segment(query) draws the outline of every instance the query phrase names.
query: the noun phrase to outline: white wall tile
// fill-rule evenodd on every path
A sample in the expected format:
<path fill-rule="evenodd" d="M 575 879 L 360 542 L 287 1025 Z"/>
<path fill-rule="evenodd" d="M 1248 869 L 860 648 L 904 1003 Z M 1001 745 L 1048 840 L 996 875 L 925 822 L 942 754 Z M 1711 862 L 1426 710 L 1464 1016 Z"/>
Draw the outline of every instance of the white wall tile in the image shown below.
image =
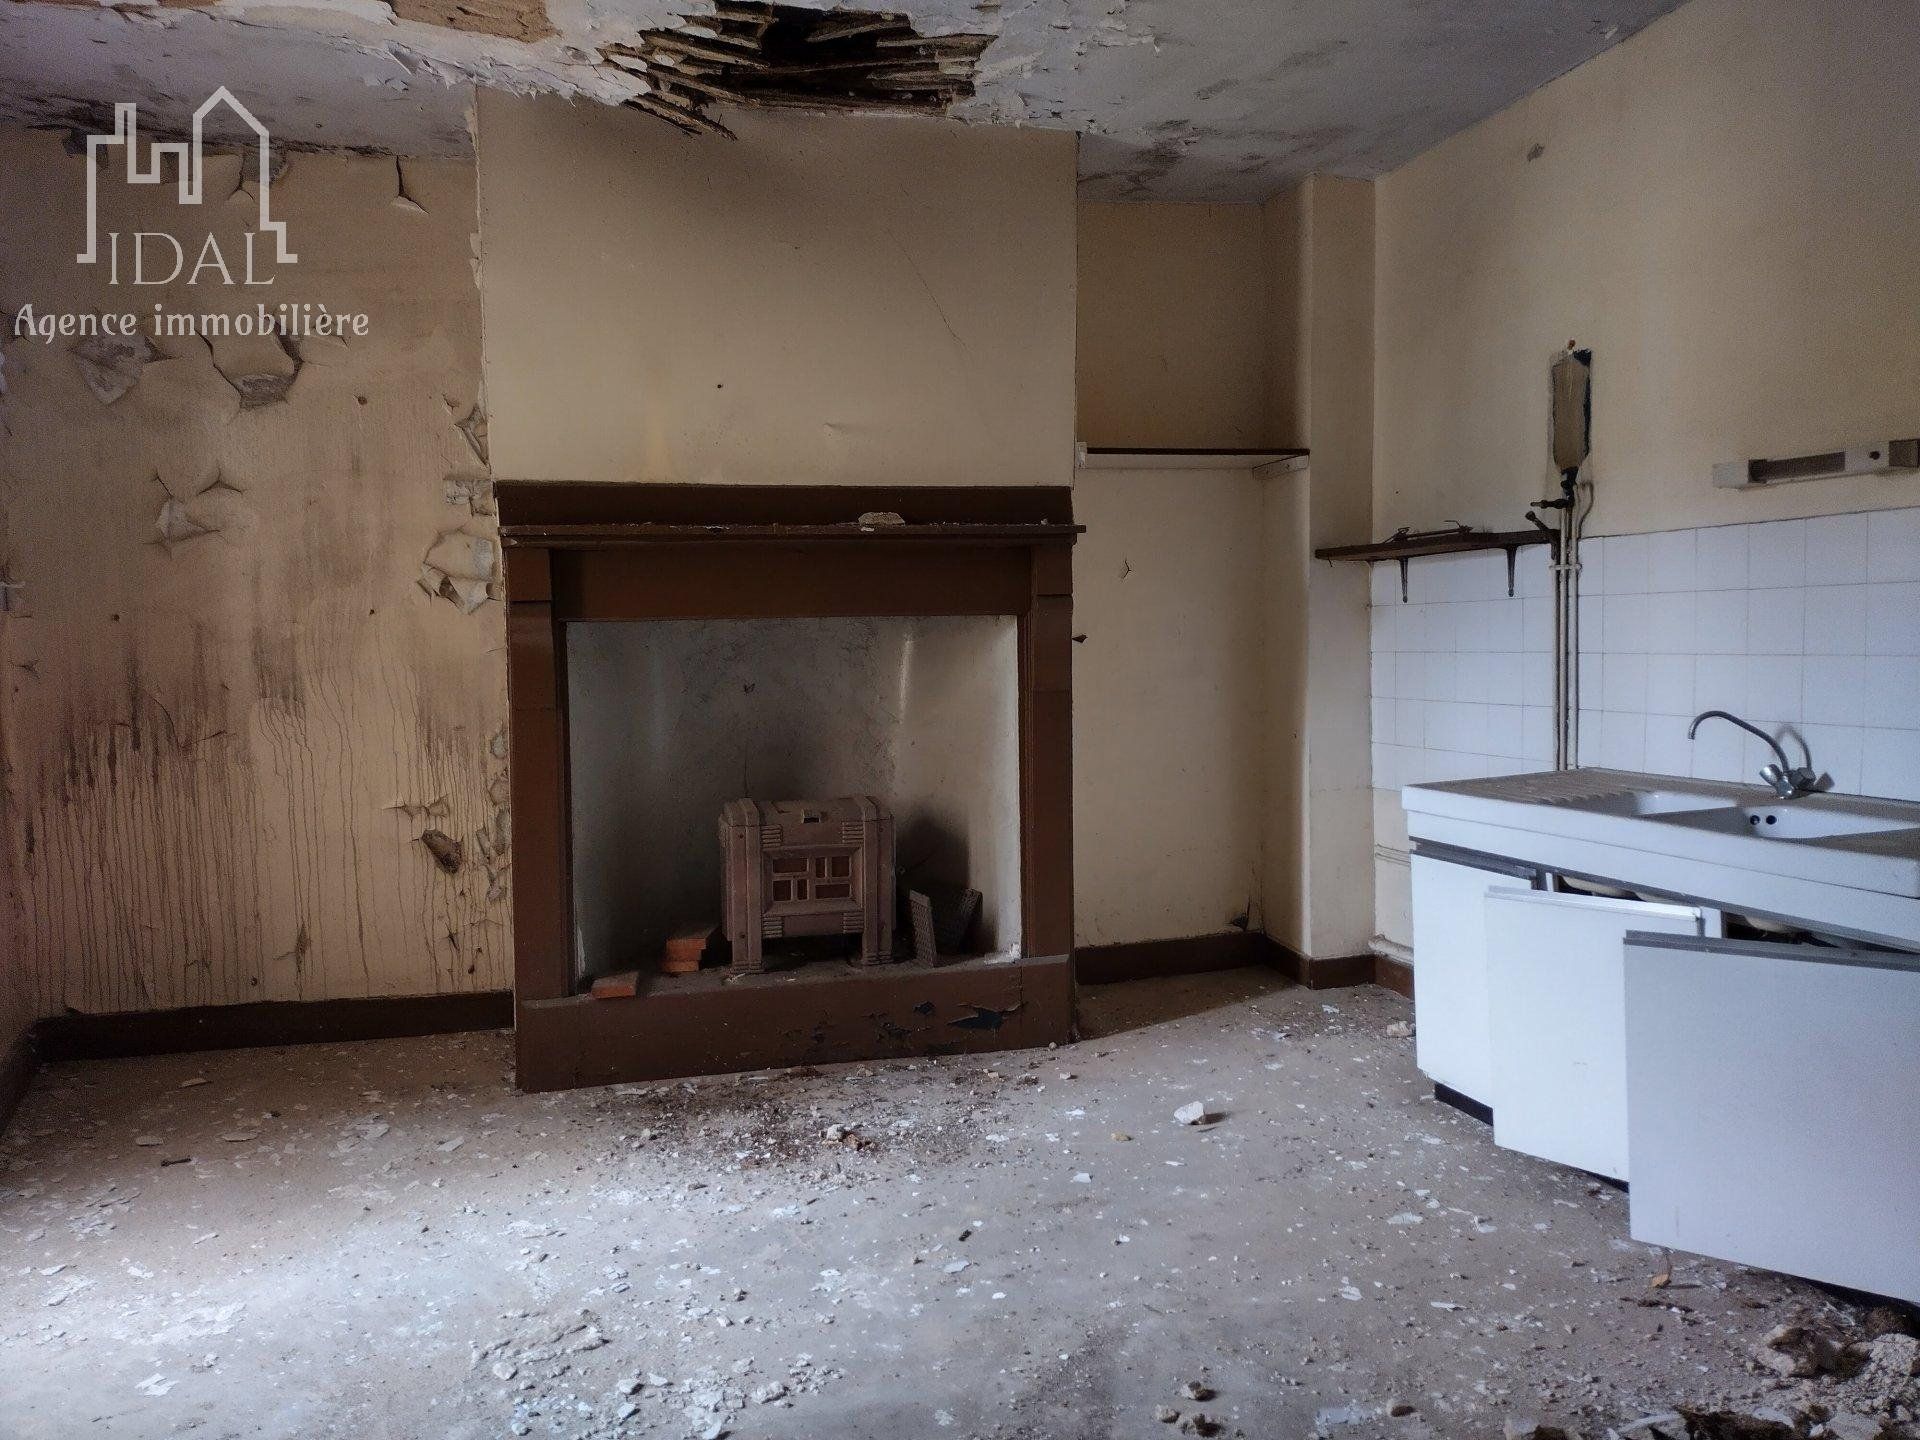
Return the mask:
<path fill-rule="evenodd" d="M 1920 656 L 1920 582 L 1869 585 L 1867 601 L 1866 651 L 1869 656 L 1898 657 Z"/>
<path fill-rule="evenodd" d="M 1488 668 L 1486 698 L 1490 703 L 1516 705 L 1524 704 L 1529 698 L 1525 684 L 1524 657 L 1516 651 L 1500 651 L 1487 655 Z"/>
<path fill-rule="evenodd" d="M 1756 524 L 1747 527 L 1749 551 L 1749 586 L 1756 590 L 1802 586 L 1805 582 L 1805 522 L 1796 520 Z"/>
<path fill-rule="evenodd" d="M 1703 529 L 1696 532 L 1696 589 L 1703 592 L 1734 590 L 1743 590 L 1748 587 L 1749 527 L 1736 525 Z"/>
<path fill-rule="evenodd" d="M 1695 653 L 1695 630 L 1698 596 L 1692 591 L 1654 593 L 1648 596 L 1647 650 L 1650 654 L 1689 655 Z"/>
<path fill-rule="evenodd" d="M 1535 703 L 1552 704 L 1554 689 L 1554 657 L 1550 652 L 1529 650 L 1522 655 L 1523 684 L 1525 697 L 1524 703 L 1531 704 Z"/>
<path fill-rule="evenodd" d="M 1805 564 L 1805 583 L 1811 586 L 1857 584 L 1867 580 L 1869 518 L 1865 513 L 1816 518 L 1806 521 Z"/>
<path fill-rule="evenodd" d="M 1696 712 L 1695 697 L 1695 657 L 1690 654 L 1682 655 L 1656 655 L 1647 657 L 1647 709 L 1651 715 L 1689 717 Z"/>
<path fill-rule="evenodd" d="M 1800 732 L 1810 751 L 1813 769 L 1830 778 L 1830 788 L 1841 793 L 1863 793 L 1862 766 L 1864 731 L 1861 727 L 1811 724 L 1800 726 Z"/>
<path fill-rule="evenodd" d="M 1552 597 L 1529 597 L 1522 602 L 1523 624 L 1523 649 L 1530 652 L 1551 652 L 1553 646 L 1554 624 L 1553 620 L 1554 608 Z"/>
<path fill-rule="evenodd" d="M 1603 649 L 1605 596 L 1584 593 L 1578 598 L 1577 616 L 1581 651 L 1597 653 Z"/>
<path fill-rule="evenodd" d="M 1841 586 L 1808 587 L 1805 593 L 1804 653 L 1811 655 L 1863 655 L 1865 651 L 1868 587 L 1861 583 Z"/>
<path fill-rule="evenodd" d="M 1701 655 L 1695 657 L 1695 712 L 1710 709 L 1724 709 L 1738 713 L 1747 706 L 1746 679 L 1746 658 L 1739 656 Z"/>
<path fill-rule="evenodd" d="M 1425 672 L 1426 668 L 1426 656 L 1416 653 L 1402 651 L 1394 656 L 1394 688 L 1387 692 L 1397 698 L 1424 699 L 1426 694 Z"/>
<path fill-rule="evenodd" d="M 1490 755 L 1518 760 L 1524 757 L 1523 711 L 1520 705 L 1488 705 L 1486 712 L 1485 746 Z"/>
<path fill-rule="evenodd" d="M 1397 745 L 1417 748 L 1425 743 L 1425 702 L 1417 699 L 1400 699 L 1395 702 L 1395 730 L 1392 738 Z"/>
<path fill-rule="evenodd" d="M 1872 582 L 1920 580 L 1920 508 L 1874 512 L 1868 516 L 1868 553 L 1867 578 Z"/>
<path fill-rule="evenodd" d="M 1582 766 L 1597 766 L 1602 764 L 1601 722 L 1603 713 L 1597 709 L 1579 711 L 1578 764 Z"/>
<path fill-rule="evenodd" d="M 1373 563 L 1369 567 L 1369 589 L 1370 605 L 1381 608 L 1393 606 L 1399 602 L 1399 566 L 1390 562 Z"/>
<path fill-rule="evenodd" d="M 1865 722 L 1866 662 L 1861 656 L 1810 655 L 1805 659 L 1803 720 L 1825 726 L 1859 726 Z"/>
<path fill-rule="evenodd" d="M 1487 648 L 1494 652 L 1507 651 L 1517 652 L 1523 648 L 1523 606 L 1519 601 L 1504 599 L 1487 604 Z"/>
<path fill-rule="evenodd" d="M 1551 596 L 1552 590 L 1551 565 L 1551 546 L 1539 545 L 1526 548 L 1518 552 L 1516 559 L 1515 592 L 1517 597 Z"/>
<path fill-rule="evenodd" d="M 1648 718 L 1644 713 L 1609 712 L 1601 715 L 1601 765 L 1611 769 L 1641 770 L 1645 767 Z"/>
<path fill-rule="evenodd" d="M 1371 660 L 1371 694 L 1378 698 L 1391 698 L 1399 693 L 1396 672 L 1396 657 L 1390 654 L 1376 653 Z"/>
<path fill-rule="evenodd" d="M 1800 656 L 1751 656 L 1747 661 L 1746 709 L 1753 713 L 1742 716 L 1763 725 L 1778 725 L 1796 722 L 1803 716 L 1803 662 Z"/>
<path fill-rule="evenodd" d="M 1609 596 L 1645 594 L 1649 587 L 1649 550 L 1648 537 L 1644 535 L 1614 536 L 1609 542 L 1606 564 L 1606 587 L 1604 593 Z"/>
<path fill-rule="evenodd" d="M 1601 634 L 1607 653 L 1645 654 L 1648 650 L 1649 598 L 1644 592 L 1605 596 L 1601 606 Z"/>
<path fill-rule="evenodd" d="M 1694 778 L 1735 781 L 1745 777 L 1743 732 L 1723 721 L 1706 721 L 1691 741 L 1692 765 L 1691 773 Z"/>
<path fill-rule="evenodd" d="M 1695 649 L 1697 654 L 1742 655 L 1747 654 L 1748 595 L 1745 590 L 1712 590 L 1701 592 L 1697 597 L 1695 620 Z"/>
<path fill-rule="evenodd" d="M 1653 773 L 1667 775 L 1690 775 L 1694 764 L 1693 743 L 1687 736 L 1688 717 L 1678 714 L 1649 714 L 1647 721 L 1646 752 L 1646 769 Z"/>
<path fill-rule="evenodd" d="M 1383 606 L 1370 609 L 1370 649 L 1374 654 L 1389 653 L 1395 650 L 1398 631 L 1398 609 L 1394 606 Z"/>
<path fill-rule="evenodd" d="M 1579 547 L 1579 591 L 1584 596 L 1600 596 L 1606 593 L 1606 563 L 1611 547 L 1611 540 L 1607 537 L 1600 537 L 1592 540 L 1583 540 Z"/>
<path fill-rule="evenodd" d="M 1469 653 L 1462 653 L 1455 657 L 1454 674 L 1454 698 L 1461 701 L 1485 703 L 1488 699 L 1490 656 L 1482 650 Z"/>
<path fill-rule="evenodd" d="M 1864 687 L 1864 723 L 1871 727 L 1904 729 L 1916 732 L 1913 740 L 1920 746 L 1920 658 L 1909 663 L 1873 663 L 1866 672 Z"/>
<path fill-rule="evenodd" d="M 1604 684 L 1604 653 L 1584 649 L 1578 658 L 1578 679 L 1580 704 L 1597 709 L 1601 709 Z"/>
<path fill-rule="evenodd" d="M 1494 603 L 1489 601 L 1463 602 L 1453 607 L 1455 625 L 1456 648 L 1464 652 L 1485 653 L 1490 647 L 1490 614 Z"/>
<path fill-rule="evenodd" d="M 1649 579 L 1648 589 L 1652 592 L 1693 592 L 1696 588 L 1696 530 L 1659 532 L 1648 537 Z"/>
<path fill-rule="evenodd" d="M 1602 710 L 1611 712 L 1630 711 L 1644 715 L 1648 710 L 1648 658 L 1642 654 L 1607 653 L 1603 659 L 1600 701 Z"/>
<path fill-rule="evenodd" d="M 1920 735 L 1909 729 L 1867 728 L 1864 733 L 1862 764 L 1862 790 L 1865 794 L 1904 798 L 1920 798 Z"/>
<path fill-rule="evenodd" d="M 1553 714 L 1551 706 L 1527 705 L 1522 708 L 1522 756 L 1527 762 L 1542 765 L 1551 764 L 1554 749 Z"/>
<path fill-rule="evenodd" d="M 1708 722 L 1692 741 L 1685 734 L 1693 713 L 1710 708 L 1733 710 L 1777 732 L 1797 762 L 1802 740 L 1837 790 L 1920 796 L 1920 509 L 1594 539 L 1582 545 L 1581 763 L 1747 782 L 1771 754 L 1765 745 L 1720 722 Z M 1415 560 L 1408 571 L 1412 604 L 1400 604 L 1398 566 L 1376 566 L 1370 582 L 1374 699 L 1371 714 L 1375 784 L 1385 788 L 1546 767 L 1552 760 L 1553 615 L 1548 551 L 1534 546 L 1518 557 L 1515 599 L 1507 598 L 1505 556 L 1496 553 Z"/>
<path fill-rule="evenodd" d="M 1371 700 L 1371 737 L 1376 744 L 1392 739 L 1394 733 L 1396 700 L 1376 694 Z"/>
<path fill-rule="evenodd" d="M 1804 621 L 1805 591 L 1801 587 L 1748 590 L 1747 650 L 1751 655 L 1801 655 L 1804 649 L 1805 631 Z"/>

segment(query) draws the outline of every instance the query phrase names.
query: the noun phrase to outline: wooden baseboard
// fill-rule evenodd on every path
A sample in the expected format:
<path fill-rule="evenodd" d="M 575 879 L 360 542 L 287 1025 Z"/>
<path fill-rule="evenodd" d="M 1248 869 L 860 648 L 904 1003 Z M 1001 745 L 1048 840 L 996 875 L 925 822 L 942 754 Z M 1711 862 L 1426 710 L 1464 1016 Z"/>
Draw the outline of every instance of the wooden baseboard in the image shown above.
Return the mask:
<path fill-rule="evenodd" d="M 1273 943 L 1261 934 L 1236 929 L 1219 933 L 1174 939 L 1077 947 L 1074 952 L 1075 979 L 1082 984 L 1104 984 L 1158 977 L 1198 974 L 1272 962 L 1268 952 Z"/>
<path fill-rule="evenodd" d="M 512 1027 L 514 1020 L 512 994 L 506 990 L 473 993 L 300 1002 L 269 1002 L 156 1011 L 86 1014 L 73 1012 L 44 1019 L 34 1028 L 34 1045 L 41 1061 L 110 1058 L 227 1049 L 396 1038 Z"/>
<path fill-rule="evenodd" d="M 1409 963 L 1391 956 L 1376 954 L 1374 958 L 1373 983 L 1409 999 L 1413 999 L 1413 969 Z"/>
<path fill-rule="evenodd" d="M 1350 956 L 1317 958 L 1307 957 L 1277 942 L 1267 940 L 1276 957 L 1269 961 L 1296 982 L 1311 990 L 1347 988 L 1370 983 L 1374 980 L 1373 958 L 1371 954 Z"/>
<path fill-rule="evenodd" d="M 0 1056 L 0 1134 L 4 1131 L 30 1084 L 38 1063 L 32 1030 L 20 1033 Z"/>
<path fill-rule="evenodd" d="M 1316 990 L 1357 986 L 1377 981 L 1376 957 L 1371 954 L 1310 960 L 1262 933 L 1236 930 L 1172 940 L 1079 947 L 1074 954 L 1076 979 L 1082 983 L 1101 984 L 1164 976 L 1187 975 L 1258 965 L 1273 967 L 1307 988 Z"/>

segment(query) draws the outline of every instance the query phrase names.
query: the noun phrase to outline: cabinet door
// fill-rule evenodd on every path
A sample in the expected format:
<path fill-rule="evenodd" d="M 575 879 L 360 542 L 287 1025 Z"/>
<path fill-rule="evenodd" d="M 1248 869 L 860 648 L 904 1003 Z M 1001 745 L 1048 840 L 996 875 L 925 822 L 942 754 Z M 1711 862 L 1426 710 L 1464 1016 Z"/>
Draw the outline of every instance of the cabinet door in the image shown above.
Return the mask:
<path fill-rule="evenodd" d="M 1920 1303 L 1920 1019 L 1920 957 L 1764 942 L 1636 936 L 1624 955 L 1632 1235 L 1635 1239 Z"/>
<path fill-rule="evenodd" d="M 1486 895 L 1487 968 L 1495 1143 L 1621 1181 L 1629 1178 L 1623 967 L 1625 939 L 1629 931 L 1700 936 L 1706 923 L 1702 911 L 1693 907 L 1498 887 Z"/>
<path fill-rule="evenodd" d="M 1489 889 L 1523 884 L 1531 871 L 1519 866 L 1496 869 L 1454 858 L 1440 859 L 1437 846 L 1416 851 L 1411 858 L 1417 1065 L 1432 1080 L 1484 1105 L 1493 1103 L 1486 966 L 1486 895 Z"/>

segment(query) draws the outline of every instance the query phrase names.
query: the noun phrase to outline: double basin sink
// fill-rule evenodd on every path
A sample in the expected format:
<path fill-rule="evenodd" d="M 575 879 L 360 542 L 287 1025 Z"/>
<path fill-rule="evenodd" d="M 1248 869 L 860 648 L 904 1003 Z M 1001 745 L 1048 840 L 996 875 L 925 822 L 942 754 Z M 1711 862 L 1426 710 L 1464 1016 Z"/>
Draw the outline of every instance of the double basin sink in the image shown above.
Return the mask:
<path fill-rule="evenodd" d="M 1552 830 L 1748 870 L 1920 899 L 1920 804 L 1823 793 L 1780 801 L 1758 787 L 1598 770 L 1578 770 L 1422 788 L 1449 791 L 1465 802 L 1498 802 L 1499 822 L 1525 829 Z"/>

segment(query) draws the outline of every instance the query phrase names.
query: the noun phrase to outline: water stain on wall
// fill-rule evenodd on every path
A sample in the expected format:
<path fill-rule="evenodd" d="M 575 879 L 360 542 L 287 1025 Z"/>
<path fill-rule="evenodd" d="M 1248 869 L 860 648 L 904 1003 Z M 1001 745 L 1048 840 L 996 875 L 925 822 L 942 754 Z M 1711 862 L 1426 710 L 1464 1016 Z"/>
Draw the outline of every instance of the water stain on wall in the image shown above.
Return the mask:
<path fill-rule="evenodd" d="M 480 377 L 479 304 L 469 260 L 475 196 L 471 165 L 407 161 L 398 206 L 394 161 L 298 155 L 273 187 L 301 260 L 277 273 L 272 291 L 163 288 L 130 296 L 74 262 L 71 222 L 83 203 L 84 165 L 51 136 L 0 130 L 0 206 L 24 218 L 0 259 L 0 311 L 240 310 L 287 300 L 367 313 L 368 335 L 341 341 L 271 337 L 246 343 L 157 335 L 122 344 L 71 346 L 11 338 L 0 410 L 0 567 L 12 587 L 0 624 L 0 741 L 5 760 L 8 977 L 0 992 L 0 1046 L 22 1022 L 49 1013 L 498 989 L 510 984 L 504 771 L 504 660 Z M 163 195 L 101 187 L 118 229 L 161 229 L 198 222 L 238 246 L 250 205 L 214 207 L 190 220 Z M 448 590 L 422 593 L 422 556 L 444 555 Z M 238 192 L 238 157 L 210 159 Z"/>

